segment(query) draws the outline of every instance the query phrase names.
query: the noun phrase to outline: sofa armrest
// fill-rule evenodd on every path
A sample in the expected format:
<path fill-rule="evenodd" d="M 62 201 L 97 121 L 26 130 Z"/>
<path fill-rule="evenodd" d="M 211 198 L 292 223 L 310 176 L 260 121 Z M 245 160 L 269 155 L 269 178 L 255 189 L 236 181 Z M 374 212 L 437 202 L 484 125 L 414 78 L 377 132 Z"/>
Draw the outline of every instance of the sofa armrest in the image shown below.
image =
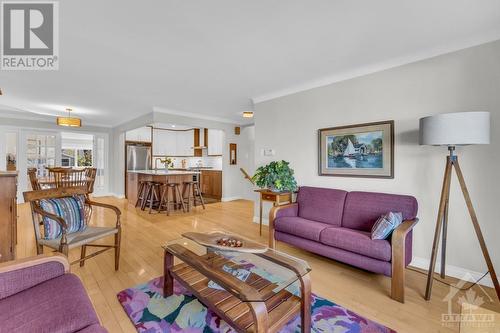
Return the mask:
<path fill-rule="evenodd" d="M 400 302 L 404 303 L 404 286 L 405 276 L 407 236 L 418 222 L 417 217 L 413 220 L 406 220 L 393 231 L 391 240 L 392 246 L 392 293 L 391 291 L 392 298 Z"/>
<path fill-rule="evenodd" d="M 292 203 L 285 205 L 277 206 L 273 206 L 269 214 L 269 248 L 274 249 L 275 245 L 274 231 L 274 220 L 279 217 L 292 216 L 298 216 L 298 203 Z"/>
<path fill-rule="evenodd" d="M 0 300 L 27 289 L 46 281 L 62 275 L 69 272 L 69 263 L 66 257 L 60 253 L 55 253 L 26 258 L 7 262 L 0 264 Z"/>

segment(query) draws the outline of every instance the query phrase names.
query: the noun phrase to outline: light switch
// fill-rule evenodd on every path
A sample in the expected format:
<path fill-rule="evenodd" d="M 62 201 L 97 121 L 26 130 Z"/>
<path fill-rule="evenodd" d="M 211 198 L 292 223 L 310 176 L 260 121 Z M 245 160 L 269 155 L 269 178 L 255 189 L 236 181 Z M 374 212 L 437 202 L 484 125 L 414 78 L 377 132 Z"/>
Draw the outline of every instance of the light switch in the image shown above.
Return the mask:
<path fill-rule="evenodd" d="M 263 152 L 264 156 L 274 156 L 275 154 L 275 150 L 273 149 L 267 148 L 269 149 L 264 149 Z"/>

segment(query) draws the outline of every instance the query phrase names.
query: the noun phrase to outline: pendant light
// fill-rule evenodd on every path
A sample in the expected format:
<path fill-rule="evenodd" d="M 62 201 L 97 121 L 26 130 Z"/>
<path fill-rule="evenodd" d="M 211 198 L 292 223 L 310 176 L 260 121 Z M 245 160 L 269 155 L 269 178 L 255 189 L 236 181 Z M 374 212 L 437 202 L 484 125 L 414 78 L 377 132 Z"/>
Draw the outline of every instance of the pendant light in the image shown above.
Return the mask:
<path fill-rule="evenodd" d="M 72 117 L 71 116 L 72 109 L 68 108 L 66 110 L 68 113 L 68 117 L 57 117 L 57 125 L 61 126 L 74 127 L 81 127 L 81 119 Z"/>

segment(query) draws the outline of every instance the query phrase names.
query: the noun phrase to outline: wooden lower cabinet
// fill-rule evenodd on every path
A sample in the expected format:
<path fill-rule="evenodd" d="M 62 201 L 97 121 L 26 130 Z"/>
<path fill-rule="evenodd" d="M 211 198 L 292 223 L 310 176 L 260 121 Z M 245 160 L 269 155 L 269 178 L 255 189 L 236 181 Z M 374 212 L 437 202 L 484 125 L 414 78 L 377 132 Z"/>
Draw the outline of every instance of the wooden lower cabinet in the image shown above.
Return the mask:
<path fill-rule="evenodd" d="M 0 262 L 14 260 L 15 258 L 17 238 L 17 172 L 0 172 L 0 188 L 2 189 L 0 192 Z"/>
<path fill-rule="evenodd" d="M 200 185 L 203 196 L 209 197 L 214 199 L 221 200 L 222 196 L 222 171 L 218 170 L 202 170 L 201 172 Z"/>

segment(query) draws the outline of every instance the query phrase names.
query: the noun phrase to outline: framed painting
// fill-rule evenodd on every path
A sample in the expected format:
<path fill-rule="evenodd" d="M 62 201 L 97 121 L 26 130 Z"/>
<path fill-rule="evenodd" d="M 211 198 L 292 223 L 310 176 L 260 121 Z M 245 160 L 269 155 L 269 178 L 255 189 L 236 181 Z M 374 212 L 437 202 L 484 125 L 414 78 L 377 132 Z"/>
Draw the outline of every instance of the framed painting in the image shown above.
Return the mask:
<path fill-rule="evenodd" d="M 394 178 L 394 121 L 386 121 L 362 124 L 328 128 L 318 129 L 319 151 L 319 175 L 324 176 L 361 177 L 386 178 Z"/>

